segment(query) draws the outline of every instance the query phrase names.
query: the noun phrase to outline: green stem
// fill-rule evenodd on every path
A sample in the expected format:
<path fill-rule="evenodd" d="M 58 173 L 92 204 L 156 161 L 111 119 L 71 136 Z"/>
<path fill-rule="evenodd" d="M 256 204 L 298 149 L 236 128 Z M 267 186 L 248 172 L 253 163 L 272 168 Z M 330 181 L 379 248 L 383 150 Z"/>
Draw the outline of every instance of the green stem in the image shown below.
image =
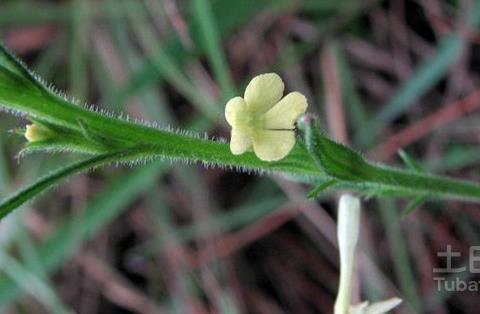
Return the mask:
<path fill-rule="evenodd" d="M 198 161 L 213 165 L 237 168 L 242 168 L 246 170 L 273 171 L 316 177 L 322 176 L 321 172 L 310 157 L 308 153 L 301 145 L 297 145 L 289 156 L 281 161 L 272 163 L 261 161 L 252 152 L 239 156 L 232 155 L 227 144 L 221 142 L 209 140 L 168 131 L 157 128 L 131 122 L 92 111 L 73 104 L 47 91 L 40 95 L 10 88 L 4 90 L 0 84 L 0 103 L 8 109 L 18 112 L 55 129 L 56 133 L 71 134 L 72 139 L 77 139 L 77 145 L 76 149 L 69 146 L 67 150 L 72 150 L 90 154 L 98 144 L 93 142 L 88 145 L 78 141 L 78 136 L 91 141 L 95 138 L 104 138 L 103 142 L 110 144 L 109 147 L 98 149 L 97 153 L 105 153 L 106 148 L 118 150 L 123 150 L 135 147 L 143 147 L 152 158 L 160 156 L 171 159 L 178 159 L 188 161 Z M 62 136 L 61 144 L 66 139 Z M 85 135 L 88 131 L 92 136 Z"/>
<path fill-rule="evenodd" d="M 359 153 L 326 137 L 316 126 L 310 117 L 298 126 L 303 129 L 306 146 L 301 142 L 297 144 L 287 157 L 277 162 L 266 162 L 259 159 L 251 152 L 238 156 L 231 154 L 228 144 L 135 123 L 78 106 L 58 95 L 40 81 L 0 45 L 0 106 L 7 110 L 25 115 L 34 122 L 51 129 L 56 136 L 45 141 L 30 143 L 26 149 L 34 150 L 43 149 L 66 150 L 90 154 L 101 159 L 114 154 L 98 164 L 114 161 L 137 161 L 161 158 L 191 162 L 201 162 L 205 164 L 247 171 L 274 172 L 286 173 L 293 177 L 318 184 L 334 182 L 334 188 L 347 188 L 368 193 L 387 193 L 391 196 L 416 196 L 425 195 L 433 197 L 468 200 L 480 202 L 480 185 L 475 183 L 426 174 L 407 171 L 373 164 L 364 159 Z M 78 169 L 86 169 L 91 166 L 88 162 Z M 119 152 L 135 152 L 126 154 L 115 155 Z M 77 173 L 73 170 L 80 165 L 74 165 L 71 173 Z M 35 192 L 27 193 L 26 200 Z M 70 174 L 67 168 L 64 173 Z"/>
<path fill-rule="evenodd" d="M 346 186 L 365 190 L 371 192 L 376 190 L 381 193 L 386 192 L 390 195 L 399 196 L 412 196 L 427 195 L 431 197 L 466 200 L 480 202 L 480 184 L 472 182 L 457 180 L 450 178 L 388 167 L 374 164 L 364 159 L 362 155 L 355 151 L 326 137 L 318 128 L 312 116 L 307 116 L 300 125 L 304 133 L 307 148 L 317 165 L 328 175 L 339 182 L 335 187 Z"/>
<path fill-rule="evenodd" d="M 395 187 L 401 187 L 407 190 L 411 190 L 417 194 L 428 193 L 433 197 L 437 196 L 455 199 L 459 199 L 476 201 L 480 201 L 480 185 L 472 182 L 456 180 L 451 178 L 425 174 L 414 173 L 403 170 L 379 166 L 371 165 L 370 169 L 371 177 L 370 181 L 371 181 L 380 185 L 385 185 Z"/>
<path fill-rule="evenodd" d="M 40 98 L 27 94 L 21 94 L 17 92 L 0 93 L 7 108 L 26 114 L 41 121 L 65 128 L 72 132 L 84 135 L 85 129 L 82 124 L 86 124 L 91 131 L 104 137 L 108 141 L 122 146 L 115 149 L 123 149 L 143 147 L 143 158 L 153 158 L 160 157 L 191 162 L 199 161 L 211 165 L 249 170 L 274 171 L 309 177 L 315 179 L 322 180 L 326 179 L 325 173 L 341 182 L 346 183 L 354 189 L 363 190 L 365 186 L 399 192 L 403 195 L 417 195 L 426 193 L 435 197 L 480 201 L 480 188 L 478 184 L 432 175 L 413 173 L 403 170 L 374 165 L 364 160 L 361 155 L 346 147 L 332 141 L 319 132 L 316 146 L 318 151 L 313 154 L 322 171 L 304 148 L 299 143 L 288 157 L 278 162 L 270 163 L 259 160 L 252 152 L 239 156 L 232 155 L 227 144 L 166 131 L 103 115 L 72 104 L 56 96 Z"/>

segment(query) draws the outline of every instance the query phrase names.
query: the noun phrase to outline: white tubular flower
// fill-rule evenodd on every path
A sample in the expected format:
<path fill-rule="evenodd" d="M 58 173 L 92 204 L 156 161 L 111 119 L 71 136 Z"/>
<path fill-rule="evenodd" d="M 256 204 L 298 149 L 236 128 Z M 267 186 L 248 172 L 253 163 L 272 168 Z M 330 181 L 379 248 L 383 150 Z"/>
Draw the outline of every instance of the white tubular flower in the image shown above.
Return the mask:
<path fill-rule="evenodd" d="M 338 293 L 335 305 L 335 314 L 349 314 L 350 304 L 350 297 L 352 280 L 352 276 L 354 264 L 354 255 L 359 235 L 360 207 L 359 199 L 347 194 L 341 196 L 339 203 L 337 230 L 340 258 L 340 280 Z"/>
<path fill-rule="evenodd" d="M 352 275 L 353 273 L 355 249 L 359 238 L 360 220 L 360 202 L 358 198 L 346 194 L 341 196 L 339 204 L 337 228 L 337 232 L 340 256 L 340 280 L 338 292 L 334 310 L 334 314 L 379 314 L 386 313 L 400 304 L 402 300 L 398 298 L 393 298 L 383 301 L 371 304 L 367 301 L 352 306 L 350 303 L 351 295 Z"/>
<path fill-rule="evenodd" d="M 252 149 L 258 158 L 265 161 L 277 161 L 288 155 L 295 143 L 295 122 L 306 111 L 307 103 L 305 96 L 298 92 L 293 92 L 283 97 L 284 85 L 280 77 L 274 73 L 258 75 L 252 79 L 246 88 L 244 97 L 235 97 L 226 104 L 225 113 L 226 120 L 232 128 L 230 146 L 231 152 L 236 155 L 242 154 Z"/>

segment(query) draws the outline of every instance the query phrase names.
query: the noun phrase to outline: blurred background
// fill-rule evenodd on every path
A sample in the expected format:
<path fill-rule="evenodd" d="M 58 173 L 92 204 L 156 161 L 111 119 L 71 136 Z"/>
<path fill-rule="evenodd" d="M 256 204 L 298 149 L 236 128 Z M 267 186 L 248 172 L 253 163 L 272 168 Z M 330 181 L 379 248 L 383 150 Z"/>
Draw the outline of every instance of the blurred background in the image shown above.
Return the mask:
<path fill-rule="evenodd" d="M 318 114 L 326 131 L 336 139 L 357 148 L 373 160 L 402 165 L 397 153 L 401 148 L 425 170 L 480 181 L 480 127 L 479 52 L 480 5 L 475 0 L 362 0 L 296 0 L 70 0 L 0 0 L 0 39 L 42 78 L 76 99 L 115 113 L 127 112 L 128 116 L 226 139 L 230 135 L 223 115 L 224 103 L 233 96 L 242 94 L 249 80 L 258 73 L 276 72 L 284 78 L 287 91 L 298 90 L 308 97 L 310 111 Z M 331 313 L 338 285 L 338 259 L 335 222 L 337 193 L 322 194 L 317 202 L 305 199 L 309 188 L 276 175 L 268 176 L 158 161 L 132 168 L 111 167 L 75 177 L 0 223 L 0 313 Z M 458 202 L 414 202 L 375 198 L 364 202 L 363 223 L 353 299 L 378 300 L 396 295 L 406 300 L 395 313 L 478 313 L 480 278 L 472 267 L 471 246 L 480 246 L 480 205 Z M 16 158 L 25 140 L 7 131 L 24 125 L 27 121 L 0 112 L 0 196 L 4 196 L 50 170 L 83 157 L 69 154 L 37 154 Z M 465 271 L 439 275 L 455 280 L 477 283 L 477 292 L 440 286 L 432 269 L 448 267 L 447 246 L 458 254 L 451 259 L 451 267 L 467 266 Z"/>

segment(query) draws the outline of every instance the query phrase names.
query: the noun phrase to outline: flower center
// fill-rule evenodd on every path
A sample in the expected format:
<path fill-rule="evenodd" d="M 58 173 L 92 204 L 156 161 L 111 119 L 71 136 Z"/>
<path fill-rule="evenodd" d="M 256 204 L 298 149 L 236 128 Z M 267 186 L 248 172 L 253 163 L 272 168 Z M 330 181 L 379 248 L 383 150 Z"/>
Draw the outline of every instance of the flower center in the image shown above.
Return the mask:
<path fill-rule="evenodd" d="M 264 114 L 260 114 L 257 112 L 246 110 L 244 112 L 240 112 L 237 118 L 237 123 L 238 127 L 242 129 L 242 130 L 251 134 L 257 131 L 264 129 Z"/>

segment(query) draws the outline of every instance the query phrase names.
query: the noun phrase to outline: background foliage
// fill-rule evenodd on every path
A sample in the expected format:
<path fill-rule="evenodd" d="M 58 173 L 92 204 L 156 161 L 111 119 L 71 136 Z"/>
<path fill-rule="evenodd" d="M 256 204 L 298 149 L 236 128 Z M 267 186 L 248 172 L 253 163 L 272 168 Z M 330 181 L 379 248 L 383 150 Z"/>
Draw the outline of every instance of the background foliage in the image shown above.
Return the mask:
<path fill-rule="evenodd" d="M 257 73 L 276 71 L 285 79 L 288 90 L 302 91 L 332 137 L 366 153 L 371 160 L 401 164 L 396 152 L 403 147 L 422 169 L 479 181 L 478 114 L 478 35 L 475 27 L 480 23 L 480 7 L 473 1 L 273 1 L 80 0 L 65 1 L 1 0 L 0 5 L 0 38 L 38 74 L 73 97 L 115 112 L 126 111 L 129 116 L 220 137 L 229 137 L 222 111 L 226 100 L 242 92 L 247 81 Z M 331 313 L 338 280 L 338 259 L 335 247 L 335 195 L 322 193 L 318 203 L 305 200 L 307 188 L 276 176 L 268 177 L 159 161 L 133 169 L 112 167 L 75 178 L 5 220 L 0 224 L 0 305 L 4 313 L 209 313 Z M 362 283 L 356 290 L 361 299 L 378 299 L 396 294 L 407 300 L 397 313 L 476 313 L 479 302 L 474 293 L 437 291 L 432 270 L 445 262 L 435 254 L 449 246 L 463 254 L 455 263 L 468 263 L 468 248 L 480 242 L 478 205 L 456 202 L 371 201 L 364 204 L 362 251 L 357 274 Z M 25 140 L 4 131 L 0 137 L 0 197 L 50 170 L 78 159 L 77 154 L 33 155 L 15 159 Z M 2 131 L 23 126 L 19 119 L 2 113 L 0 117 Z M 479 280 L 472 273 L 464 272 L 464 280 Z M 401 217 L 402 210 L 414 210 L 410 216 Z"/>

